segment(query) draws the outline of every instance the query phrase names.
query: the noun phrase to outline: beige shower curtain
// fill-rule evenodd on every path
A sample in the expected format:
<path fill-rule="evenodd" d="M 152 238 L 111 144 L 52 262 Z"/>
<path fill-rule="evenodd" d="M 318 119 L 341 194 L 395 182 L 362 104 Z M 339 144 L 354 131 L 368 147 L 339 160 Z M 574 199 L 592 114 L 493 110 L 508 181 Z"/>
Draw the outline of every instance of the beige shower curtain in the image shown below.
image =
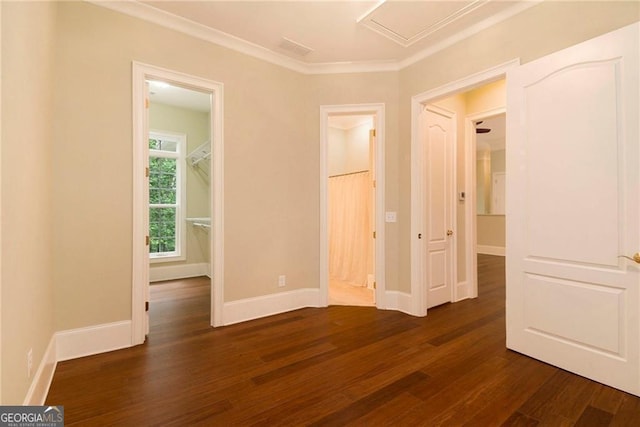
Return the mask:
<path fill-rule="evenodd" d="M 372 206 L 372 189 L 370 173 L 366 171 L 352 174 L 337 176 L 329 178 L 329 273 L 330 279 L 343 281 L 357 286 L 367 286 L 367 275 L 372 272 L 372 220 L 371 216 Z"/>

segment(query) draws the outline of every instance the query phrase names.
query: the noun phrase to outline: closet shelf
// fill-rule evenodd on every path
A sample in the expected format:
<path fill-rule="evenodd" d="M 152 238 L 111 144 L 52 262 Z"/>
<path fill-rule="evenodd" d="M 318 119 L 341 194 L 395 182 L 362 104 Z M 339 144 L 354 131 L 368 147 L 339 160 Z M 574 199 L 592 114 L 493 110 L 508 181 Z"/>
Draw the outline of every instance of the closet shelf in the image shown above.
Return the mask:
<path fill-rule="evenodd" d="M 201 217 L 197 218 L 186 218 L 187 222 L 191 223 L 192 226 L 199 227 L 207 229 L 211 229 L 211 219 L 207 217 Z"/>
<path fill-rule="evenodd" d="M 187 157 L 191 165 L 191 166 L 195 166 L 202 161 L 211 158 L 211 146 L 210 141 L 206 141 L 191 152 Z"/>

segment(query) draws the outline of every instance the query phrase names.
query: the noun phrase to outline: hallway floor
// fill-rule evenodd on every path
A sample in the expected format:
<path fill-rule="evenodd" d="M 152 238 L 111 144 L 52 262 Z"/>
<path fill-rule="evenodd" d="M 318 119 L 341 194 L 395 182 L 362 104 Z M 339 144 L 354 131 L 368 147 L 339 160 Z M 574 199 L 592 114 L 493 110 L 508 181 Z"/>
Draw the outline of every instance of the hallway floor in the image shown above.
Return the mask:
<path fill-rule="evenodd" d="M 336 280 L 330 280 L 329 287 L 329 305 L 341 305 L 364 306 L 374 306 L 374 290 L 366 287 L 352 285 L 348 283 Z"/>

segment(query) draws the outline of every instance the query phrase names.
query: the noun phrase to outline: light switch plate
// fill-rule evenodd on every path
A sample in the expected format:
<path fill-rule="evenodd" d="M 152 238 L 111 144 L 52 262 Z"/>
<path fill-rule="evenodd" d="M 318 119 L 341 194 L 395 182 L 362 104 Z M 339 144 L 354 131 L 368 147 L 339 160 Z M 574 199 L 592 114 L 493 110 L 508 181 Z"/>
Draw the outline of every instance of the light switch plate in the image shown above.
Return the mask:
<path fill-rule="evenodd" d="M 385 221 L 388 223 L 394 223 L 397 221 L 397 217 L 396 212 L 386 212 L 385 215 Z"/>

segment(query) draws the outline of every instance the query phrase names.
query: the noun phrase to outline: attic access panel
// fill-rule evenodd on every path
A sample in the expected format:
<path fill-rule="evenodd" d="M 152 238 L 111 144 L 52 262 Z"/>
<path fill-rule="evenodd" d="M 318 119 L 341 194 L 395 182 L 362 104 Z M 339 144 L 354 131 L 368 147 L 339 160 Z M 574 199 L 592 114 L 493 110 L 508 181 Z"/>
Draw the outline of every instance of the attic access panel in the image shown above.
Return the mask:
<path fill-rule="evenodd" d="M 359 19 L 359 23 L 376 32 L 390 39 L 404 47 L 408 47 L 432 34 L 451 26 L 462 18 L 469 15 L 489 2 L 489 0 L 474 0 L 468 1 L 445 2 L 441 1 L 410 2 L 400 1 L 388 1 L 380 4 L 364 16 Z M 458 31 L 457 27 L 448 30 Z M 479 14 L 472 14 L 477 19 Z M 481 19 L 485 18 L 484 13 Z"/>

